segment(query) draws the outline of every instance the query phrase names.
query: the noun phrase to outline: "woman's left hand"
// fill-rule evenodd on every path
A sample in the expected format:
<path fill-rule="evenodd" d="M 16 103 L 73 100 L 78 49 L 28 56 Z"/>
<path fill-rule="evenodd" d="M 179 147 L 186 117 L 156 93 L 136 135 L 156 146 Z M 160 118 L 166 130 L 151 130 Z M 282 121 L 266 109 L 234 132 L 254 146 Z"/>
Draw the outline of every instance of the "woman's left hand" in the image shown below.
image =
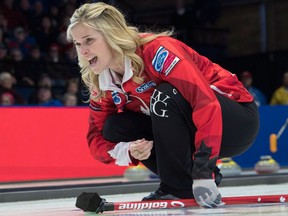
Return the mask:
<path fill-rule="evenodd" d="M 140 160 L 145 160 L 149 158 L 151 154 L 151 150 L 153 147 L 153 141 L 150 141 L 143 139 L 140 140 L 132 141 L 129 147 L 129 150 L 132 157 L 136 159 L 142 161 Z"/>
<path fill-rule="evenodd" d="M 204 207 L 209 208 L 213 208 L 225 205 L 226 204 L 222 202 L 222 198 L 220 193 L 213 179 L 194 179 L 193 182 L 193 193 L 195 201 L 201 206 Z"/>

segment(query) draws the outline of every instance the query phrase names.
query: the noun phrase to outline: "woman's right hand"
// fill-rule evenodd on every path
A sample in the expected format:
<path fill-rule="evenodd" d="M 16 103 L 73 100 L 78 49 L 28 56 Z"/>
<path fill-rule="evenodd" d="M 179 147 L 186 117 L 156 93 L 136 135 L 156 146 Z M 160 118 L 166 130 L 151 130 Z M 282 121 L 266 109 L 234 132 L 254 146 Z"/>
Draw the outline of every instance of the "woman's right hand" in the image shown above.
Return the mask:
<path fill-rule="evenodd" d="M 145 160 L 149 158 L 151 154 L 151 150 L 153 147 L 153 141 L 149 141 L 144 139 L 139 139 L 141 140 L 137 140 L 130 143 L 129 150 L 132 157 L 136 159 L 142 161 L 140 160 Z"/>

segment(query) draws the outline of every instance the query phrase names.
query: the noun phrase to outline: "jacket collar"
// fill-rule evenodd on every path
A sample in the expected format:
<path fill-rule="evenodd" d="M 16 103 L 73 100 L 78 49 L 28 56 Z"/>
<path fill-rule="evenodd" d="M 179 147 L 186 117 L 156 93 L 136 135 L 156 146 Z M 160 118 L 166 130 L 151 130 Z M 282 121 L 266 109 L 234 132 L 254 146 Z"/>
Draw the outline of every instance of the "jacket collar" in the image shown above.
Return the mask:
<path fill-rule="evenodd" d="M 117 73 L 110 69 L 106 69 L 100 73 L 98 78 L 99 80 L 99 86 L 100 90 L 105 91 L 109 90 L 118 91 L 120 90 L 118 86 L 116 85 L 121 85 L 131 79 L 133 75 L 133 73 L 131 65 L 131 59 L 125 56 L 124 59 L 124 74 L 122 80 L 121 78 Z"/>

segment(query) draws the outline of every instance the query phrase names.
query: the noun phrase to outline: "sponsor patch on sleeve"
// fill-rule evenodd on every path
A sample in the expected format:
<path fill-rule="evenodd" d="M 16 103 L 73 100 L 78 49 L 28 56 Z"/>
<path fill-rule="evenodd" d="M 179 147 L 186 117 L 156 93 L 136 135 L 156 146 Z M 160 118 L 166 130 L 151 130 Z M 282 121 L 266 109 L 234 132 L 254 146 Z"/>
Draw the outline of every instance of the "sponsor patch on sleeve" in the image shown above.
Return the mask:
<path fill-rule="evenodd" d="M 155 70 L 160 73 L 165 74 L 166 77 L 180 60 L 180 58 L 178 57 L 173 53 L 162 46 L 160 46 L 157 51 L 152 61 L 152 64 Z"/>

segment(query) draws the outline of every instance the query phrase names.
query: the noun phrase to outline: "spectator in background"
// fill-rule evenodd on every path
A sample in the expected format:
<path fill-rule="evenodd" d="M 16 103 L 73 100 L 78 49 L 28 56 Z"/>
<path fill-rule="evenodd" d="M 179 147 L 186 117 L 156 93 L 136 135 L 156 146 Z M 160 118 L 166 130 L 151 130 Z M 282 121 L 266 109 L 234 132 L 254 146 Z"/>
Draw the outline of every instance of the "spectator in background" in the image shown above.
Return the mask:
<path fill-rule="evenodd" d="M 64 87 L 65 86 L 65 82 L 67 78 L 69 71 L 70 70 L 66 67 L 66 63 L 63 57 L 58 44 L 52 44 L 49 49 L 49 52 L 45 60 L 47 64 L 46 65 L 46 70 L 48 74 L 51 78 L 55 86 L 60 86 Z"/>
<path fill-rule="evenodd" d="M 77 66 L 77 55 L 75 51 L 74 47 L 70 47 L 70 48 L 65 50 L 64 57 L 66 62 L 71 64 L 75 64 L 73 65 Z M 79 71 L 77 67 L 77 75 L 79 75 Z"/>
<path fill-rule="evenodd" d="M 51 79 L 48 74 L 43 74 L 40 78 L 37 84 L 37 86 L 35 90 L 30 96 L 29 100 L 29 104 L 35 105 L 48 106 L 61 106 L 62 104 L 59 100 L 55 98 L 52 90 L 53 84 Z"/>
<path fill-rule="evenodd" d="M 31 15 L 31 5 L 29 0 L 21 0 L 18 6 L 18 10 L 22 15 L 23 16 L 27 19 L 28 23 L 27 23 L 27 27 L 30 28 L 30 24 L 29 23 L 30 23 Z"/>
<path fill-rule="evenodd" d="M 64 59 L 62 58 L 60 48 L 58 44 L 56 43 L 54 43 L 50 45 L 48 54 L 46 58 L 46 62 L 51 63 L 58 63 Z"/>
<path fill-rule="evenodd" d="M 39 46 L 36 45 L 32 47 L 30 51 L 29 56 L 26 58 L 28 59 L 32 62 L 30 63 L 41 62 L 43 63 L 44 59 L 43 57 L 40 49 Z"/>
<path fill-rule="evenodd" d="M 35 103 L 36 105 L 45 106 L 62 106 L 62 104 L 59 100 L 55 99 L 54 98 L 52 93 L 52 89 L 48 87 L 42 86 L 44 87 L 39 87 L 37 90 L 37 97 Z"/>
<path fill-rule="evenodd" d="M 3 92 L 1 93 L 0 94 L 0 105 L 3 106 L 8 106 L 15 105 L 15 99 L 13 95 L 14 94 L 12 94 L 8 92 Z"/>
<path fill-rule="evenodd" d="M 36 84 L 42 75 L 45 71 L 45 66 L 44 59 L 40 50 L 38 46 L 37 47 L 36 45 L 32 47 L 29 54 L 25 59 L 25 66 L 24 64 L 22 65 L 26 67 L 25 68 L 25 70 L 23 74 L 23 79 L 27 85 L 31 87 L 36 85 Z"/>
<path fill-rule="evenodd" d="M 48 74 L 43 74 L 39 80 L 38 85 L 38 87 L 47 87 L 52 88 L 52 81 L 50 77 L 49 78 Z"/>
<path fill-rule="evenodd" d="M 16 82 L 15 78 L 10 74 L 12 73 L 6 72 L 1 72 L 0 75 L 0 95 L 5 97 L 9 99 L 10 98 L 13 103 L 16 104 L 24 104 L 25 102 L 23 98 L 13 87 Z M 11 97 L 12 94 L 13 97 Z M 13 101 L 12 99 L 13 98 Z"/>
<path fill-rule="evenodd" d="M 5 34 L 2 28 L 0 26 L 0 71 L 7 70 L 10 68 L 7 68 L 7 62 L 9 59 L 7 44 L 6 43 Z"/>
<path fill-rule="evenodd" d="M 25 26 L 23 26 L 26 31 L 29 31 L 31 27 L 31 4 L 29 0 L 21 0 L 19 4 L 17 4 L 17 10 L 21 15 L 21 16 L 25 18 Z"/>
<path fill-rule="evenodd" d="M 72 78 L 67 81 L 66 88 L 64 93 L 71 93 L 76 95 L 77 99 L 77 104 L 80 105 L 85 105 L 86 103 L 89 99 L 89 92 L 87 88 L 82 87 L 82 89 L 80 83 L 79 78 Z"/>
<path fill-rule="evenodd" d="M 2 13 L 7 21 L 7 30 L 11 31 L 17 27 L 20 26 L 25 28 L 26 26 L 27 28 L 27 21 L 25 16 L 24 16 L 16 9 L 14 0 L 2 0 L 0 4 L 0 13 Z"/>
<path fill-rule="evenodd" d="M 42 18 L 46 15 L 44 10 L 42 1 L 40 0 L 36 0 L 38 1 L 35 1 L 32 7 L 30 23 L 30 29 L 32 34 L 33 34 L 38 30 L 42 27 L 41 26 Z"/>
<path fill-rule="evenodd" d="M 0 24 L 0 43 L 3 44 L 7 45 L 8 37 L 8 35 L 5 31 L 3 27 L 1 27 L 1 22 Z M 1 13 L 0 16 L 1 18 Z"/>
<path fill-rule="evenodd" d="M 75 51 L 74 47 L 70 47 L 65 50 L 64 56 L 66 64 L 66 70 L 69 71 L 66 77 L 68 78 L 66 79 L 75 79 L 75 78 L 79 80 L 79 75 L 80 77 L 79 71 L 79 67 L 77 61 L 77 55 Z"/>
<path fill-rule="evenodd" d="M 272 96 L 270 103 L 272 105 L 288 105 L 288 71 L 283 74 L 283 81 L 282 79 L 283 84 L 282 86 L 275 90 Z"/>
<path fill-rule="evenodd" d="M 35 46 L 32 47 L 29 55 L 26 59 L 27 65 L 27 76 L 32 80 L 33 84 L 32 86 L 36 85 L 36 84 L 45 71 L 45 65 L 44 58 L 39 47 L 35 45 Z"/>
<path fill-rule="evenodd" d="M 9 58 L 9 60 L 7 65 L 6 65 L 8 69 L 15 78 L 17 79 L 18 76 L 22 76 L 24 68 L 22 64 L 24 60 L 24 57 L 20 49 L 18 48 L 11 48 L 13 49 L 9 49 L 9 54 L 8 52 Z M 18 82 L 17 84 L 19 84 Z"/>
<path fill-rule="evenodd" d="M 17 48 L 21 50 L 21 51 L 24 56 L 27 56 L 32 46 L 35 45 L 35 38 L 29 35 L 24 28 L 20 27 L 18 27 L 14 30 L 14 34 L 13 36 L 8 44 L 9 49 L 13 49 Z"/>
<path fill-rule="evenodd" d="M 2 30 L 2 32 L 7 33 L 8 33 L 8 29 L 7 24 L 8 22 L 3 13 L 0 11 L 0 27 Z"/>
<path fill-rule="evenodd" d="M 36 29 L 35 35 L 36 41 L 39 46 L 41 51 L 46 53 L 50 52 L 49 51 L 50 44 L 56 43 L 58 34 L 56 28 L 53 27 L 52 24 L 50 17 L 47 16 L 43 16 L 41 21 L 41 25 L 37 31 Z"/>
<path fill-rule="evenodd" d="M 14 61 L 12 62 L 20 62 L 24 60 L 24 57 L 22 51 L 18 48 L 12 48 L 10 51 L 10 55 L 12 60 Z"/>
<path fill-rule="evenodd" d="M 77 95 L 79 92 L 79 79 L 71 79 L 67 81 L 66 90 L 67 93 L 69 93 Z"/>
<path fill-rule="evenodd" d="M 25 59 L 20 49 L 18 48 L 14 48 L 10 50 L 10 56 L 9 67 L 7 63 L 7 66 L 12 73 L 15 78 L 16 78 L 18 87 L 19 86 L 30 86 L 30 84 L 26 82 L 27 73 L 29 72 L 27 69 L 27 64 L 24 59 Z"/>
<path fill-rule="evenodd" d="M 7 72 L 1 72 L 0 75 L 0 88 L 3 89 L 12 89 L 14 84 L 15 84 L 15 80 L 11 73 Z"/>
<path fill-rule="evenodd" d="M 76 95 L 71 93 L 68 93 L 68 92 L 64 94 L 62 98 L 63 105 L 66 106 L 77 106 L 78 102 L 77 104 L 77 100 L 78 100 Z"/>
<path fill-rule="evenodd" d="M 75 95 L 76 99 L 76 101 L 77 105 L 81 104 L 82 102 L 80 98 L 81 98 L 79 88 L 79 79 L 77 78 L 72 78 L 74 79 L 70 79 L 66 82 L 66 86 L 64 94 L 71 94 Z"/>
<path fill-rule="evenodd" d="M 42 73 L 40 76 L 40 77 L 37 83 L 37 86 L 35 86 L 35 89 L 31 94 L 28 101 L 30 105 L 31 104 L 36 104 L 38 99 L 37 98 L 38 96 L 37 95 L 38 89 L 42 87 L 46 87 L 51 89 L 52 87 L 52 81 L 50 77 L 49 78 L 48 74 Z"/>
<path fill-rule="evenodd" d="M 254 100 L 257 105 L 258 106 L 267 104 L 267 98 L 264 93 L 263 93 L 257 88 L 252 85 L 253 83 L 253 79 L 252 74 L 248 71 L 244 71 L 240 76 L 240 80 L 248 91 L 251 93 L 254 98 Z"/>
<path fill-rule="evenodd" d="M 60 17 L 59 11 L 59 7 L 56 5 L 52 4 L 50 7 L 48 14 L 49 18 L 50 16 L 52 27 L 53 25 L 53 28 L 59 29 L 59 22 L 60 24 L 59 15 Z"/>
<path fill-rule="evenodd" d="M 0 62 L 7 61 L 9 59 L 8 54 L 8 50 L 6 45 L 2 43 L 0 43 Z"/>
<path fill-rule="evenodd" d="M 60 31 L 57 37 L 57 40 L 58 44 L 62 47 L 63 53 L 67 52 L 68 51 L 72 49 L 70 48 L 74 48 L 72 44 L 70 42 L 69 44 L 66 38 L 65 33 L 65 32 L 62 31 L 61 33 Z M 75 54 L 75 51 L 74 52 Z"/>

